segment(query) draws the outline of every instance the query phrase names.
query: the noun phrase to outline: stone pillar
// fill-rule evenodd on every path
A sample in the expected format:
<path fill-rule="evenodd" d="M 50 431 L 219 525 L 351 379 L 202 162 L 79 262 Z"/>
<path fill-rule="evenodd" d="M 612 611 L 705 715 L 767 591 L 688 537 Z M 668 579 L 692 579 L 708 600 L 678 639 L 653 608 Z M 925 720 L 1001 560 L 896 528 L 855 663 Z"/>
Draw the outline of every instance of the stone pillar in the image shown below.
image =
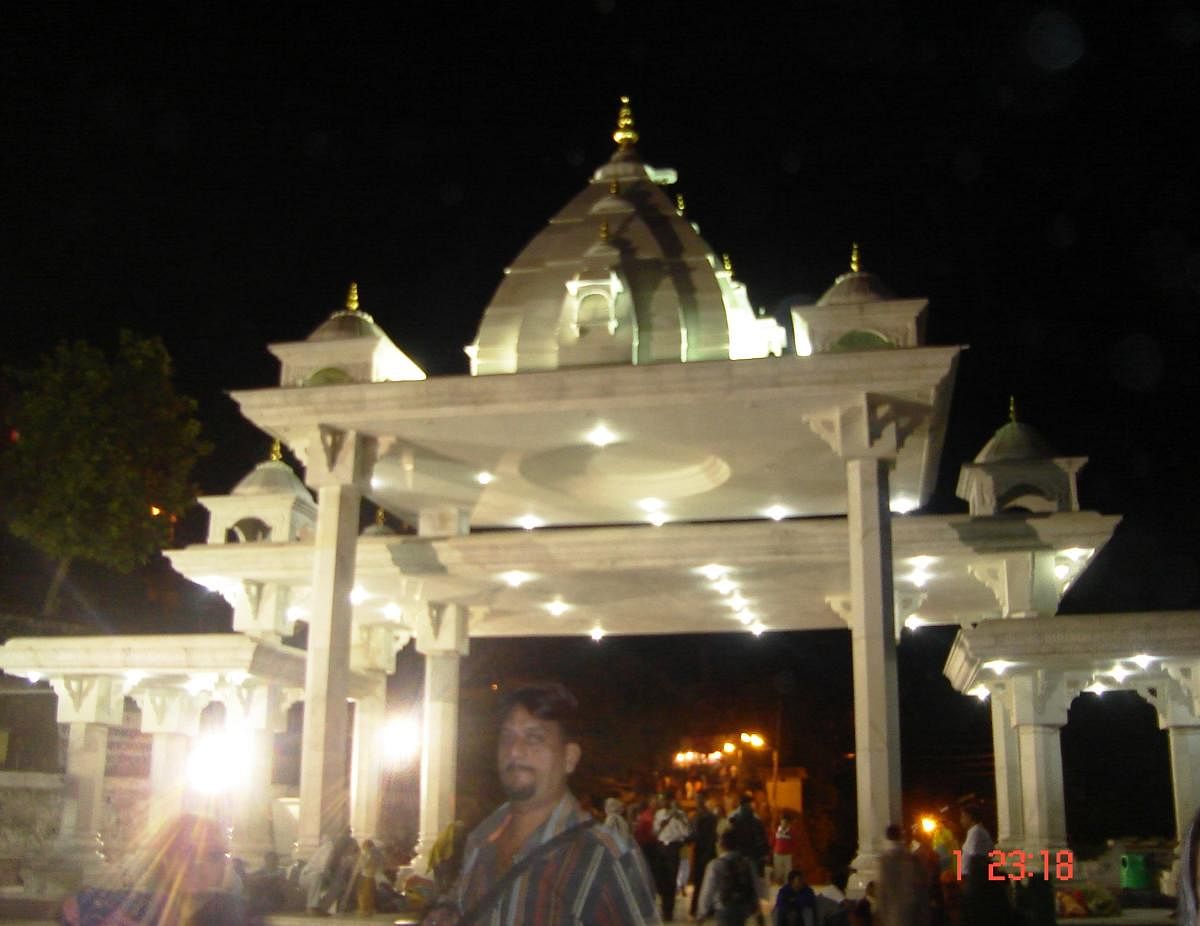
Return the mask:
<path fill-rule="evenodd" d="M 1026 851 L 1056 851 L 1067 848 L 1060 733 L 1067 720 L 1066 683 L 1061 674 L 1043 669 L 1012 677 L 1008 682 L 1011 693 L 1011 709 L 1018 742 L 1024 847 Z"/>
<path fill-rule="evenodd" d="M 380 677 L 375 694 L 358 699 L 355 705 L 351 789 L 351 826 L 358 841 L 379 836 L 378 830 L 383 769 L 381 737 L 385 719 L 386 679 Z"/>
<path fill-rule="evenodd" d="M 901 820 L 900 755 L 896 642 L 893 608 L 892 551 L 887 460 L 872 458 L 847 460 L 849 549 L 852 612 L 851 629 L 855 716 L 855 754 L 858 824 L 858 852 L 854 861 L 853 890 L 861 894 L 877 873 L 887 825 Z"/>
<path fill-rule="evenodd" d="M 429 851 L 437 837 L 455 818 L 455 798 L 457 763 L 457 739 L 459 688 L 459 661 L 469 650 L 467 610 L 461 605 L 430 603 L 425 614 L 418 617 L 416 647 L 425 657 L 424 697 L 421 735 L 419 836 L 414 867 L 427 873 Z"/>
<path fill-rule="evenodd" d="M 152 738 L 149 800 L 147 809 L 146 828 L 147 835 L 152 835 L 182 811 L 184 790 L 186 785 L 187 763 L 193 738 L 184 733 L 154 732 Z"/>
<path fill-rule="evenodd" d="M 1168 674 L 1154 686 L 1154 693 L 1139 689 L 1156 707 L 1160 728 L 1167 730 L 1177 842 L 1172 876 L 1177 875 L 1181 842 L 1192 817 L 1200 805 L 1200 691 L 1195 681 L 1200 675 L 1200 661 L 1165 665 Z M 1163 877 L 1163 886 L 1173 892 L 1176 881 Z"/>
<path fill-rule="evenodd" d="M 274 755 L 274 734 L 284 728 L 285 718 L 282 692 L 277 686 L 254 681 L 233 682 L 228 680 L 216 693 L 226 708 L 225 730 L 231 747 L 239 751 L 238 761 L 244 763 L 231 796 L 232 833 L 231 854 L 245 860 L 250 871 L 262 866 L 264 853 L 274 850 L 271 783 Z"/>
<path fill-rule="evenodd" d="M 1181 840 L 1192 817 L 1200 806 L 1200 725 L 1174 725 L 1167 726 L 1177 840 Z"/>
<path fill-rule="evenodd" d="M 163 825 L 181 812 L 186 788 L 187 764 L 194 737 L 198 732 L 200 712 L 205 700 L 175 687 L 160 687 L 144 686 L 135 698 L 141 711 L 141 731 L 152 736 L 150 792 L 145 834 L 150 837 Z"/>
<path fill-rule="evenodd" d="M 1000 846 L 1022 849 L 1026 847 L 1018 738 L 1013 723 L 1008 686 L 1002 682 L 989 684 L 998 829 L 997 842 Z"/>
<path fill-rule="evenodd" d="M 69 725 L 62 816 L 55 853 L 62 875 L 54 880 L 69 888 L 89 879 L 100 871 L 104 861 L 99 854 L 101 832 L 105 826 L 105 775 L 108 727 L 121 724 L 123 717 L 124 691 L 121 679 L 105 676 L 67 676 L 51 681 L 58 696 L 57 721 Z"/>
<path fill-rule="evenodd" d="M 323 836 L 335 837 L 349 826 L 347 750 L 347 704 L 352 612 L 350 594 L 353 589 L 361 496 L 359 487 L 366 479 L 373 445 L 355 433 L 322 427 L 302 447 L 308 483 L 318 487 L 318 511 L 313 546 L 313 574 L 307 647 L 298 841 L 301 858 L 314 853 Z"/>

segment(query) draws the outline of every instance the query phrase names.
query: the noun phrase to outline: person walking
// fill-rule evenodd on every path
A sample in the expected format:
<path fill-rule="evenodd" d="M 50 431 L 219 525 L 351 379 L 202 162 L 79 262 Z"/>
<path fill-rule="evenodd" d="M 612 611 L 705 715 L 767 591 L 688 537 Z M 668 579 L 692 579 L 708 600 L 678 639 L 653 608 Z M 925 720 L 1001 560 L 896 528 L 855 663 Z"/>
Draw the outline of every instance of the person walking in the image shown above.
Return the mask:
<path fill-rule="evenodd" d="M 693 890 L 690 902 L 690 914 L 694 919 L 697 913 L 699 897 L 708 865 L 716 858 L 719 820 L 717 803 L 710 799 L 706 791 L 701 791 L 698 795 L 698 808 L 691 824 L 693 853 L 691 879 Z"/>
<path fill-rule="evenodd" d="M 753 862 L 738 851 L 735 833 L 730 829 L 720 836 L 721 855 L 708 866 L 700 894 L 697 914 L 701 923 L 713 916 L 718 926 L 743 926 L 750 915 L 756 913 L 761 918 L 758 886 Z"/>
<path fill-rule="evenodd" d="M 662 916 L 664 923 L 673 921 L 681 852 L 690 834 L 690 829 L 686 815 L 676 802 L 674 791 L 666 791 L 663 798 L 663 804 L 655 814 L 654 823 L 658 854 L 657 885 L 662 907 Z"/>

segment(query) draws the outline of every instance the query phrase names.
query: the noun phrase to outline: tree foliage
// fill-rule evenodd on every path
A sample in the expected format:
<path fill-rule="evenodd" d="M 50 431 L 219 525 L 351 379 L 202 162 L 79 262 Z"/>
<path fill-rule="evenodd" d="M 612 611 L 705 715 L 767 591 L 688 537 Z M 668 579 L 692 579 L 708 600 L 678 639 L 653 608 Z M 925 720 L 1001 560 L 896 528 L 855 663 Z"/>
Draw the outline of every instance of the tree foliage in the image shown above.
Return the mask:
<path fill-rule="evenodd" d="M 30 370 L 13 373 L 17 388 L 10 413 L 11 437 L 0 460 L 9 530 L 59 562 L 43 612 L 52 610 L 59 584 L 73 560 L 92 561 L 124 573 L 141 564 L 168 542 L 172 523 L 194 501 L 196 493 L 189 476 L 196 461 L 211 449 L 201 438 L 193 400 L 177 394 L 172 383 L 170 359 L 161 340 L 122 332 L 113 357 L 85 341 L 62 342 Z"/>

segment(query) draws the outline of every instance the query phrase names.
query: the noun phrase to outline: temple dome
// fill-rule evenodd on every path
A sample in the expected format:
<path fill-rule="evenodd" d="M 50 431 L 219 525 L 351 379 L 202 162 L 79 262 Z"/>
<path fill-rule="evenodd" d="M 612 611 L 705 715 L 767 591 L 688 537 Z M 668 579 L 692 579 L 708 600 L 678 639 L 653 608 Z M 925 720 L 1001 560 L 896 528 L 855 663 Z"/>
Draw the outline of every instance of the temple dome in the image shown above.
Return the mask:
<path fill-rule="evenodd" d="M 1045 439 L 1031 426 L 1022 422 L 1011 420 L 997 430 L 975 458 L 974 463 L 986 463 L 1055 459 L 1056 453 Z"/>
<path fill-rule="evenodd" d="M 309 335 L 308 341 L 323 341 L 340 340 L 367 337 L 381 339 L 387 337 L 375 322 L 371 315 L 359 309 L 357 285 L 352 282 L 345 307 L 334 312 Z"/>
<path fill-rule="evenodd" d="M 634 147 L 637 137 L 627 99 L 623 99 L 613 157 L 595 172 L 589 184 L 552 217 L 511 263 L 482 317 L 474 343 L 466 348 L 473 374 L 481 375 L 599 364 L 635 364 L 691 361 L 767 355 L 767 325 L 757 323 L 743 284 L 734 281 L 731 268 L 722 265 L 695 225 L 685 217 L 681 196 L 672 201 L 661 185 L 674 182 L 675 172 L 645 165 Z"/>
<path fill-rule="evenodd" d="M 887 301 L 895 298 L 894 294 L 887 288 L 876 274 L 863 271 L 853 271 L 838 276 L 833 284 L 820 298 L 816 304 L 820 306 L 862 304 L 866 303 Z"/>
<path fill-rule="evenodd" d="M 237 496 L 266 495 L 279 495 L 288 494 L 311 502 L 312 497 L 307 488 L 287 463 L 280 459 L 270 459 L 259 464 L 234 487 L 231 494 Z"/>

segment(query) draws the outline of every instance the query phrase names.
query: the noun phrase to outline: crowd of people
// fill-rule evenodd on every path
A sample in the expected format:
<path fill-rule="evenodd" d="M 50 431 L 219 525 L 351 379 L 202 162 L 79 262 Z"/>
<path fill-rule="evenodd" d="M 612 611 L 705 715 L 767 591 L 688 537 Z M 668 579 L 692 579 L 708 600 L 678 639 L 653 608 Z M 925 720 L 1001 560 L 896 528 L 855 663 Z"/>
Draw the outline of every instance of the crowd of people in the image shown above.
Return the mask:
<path fill-rule="evenodd" d="M 1023 909 L 1012 907 L 1003 882 L 988 877 L 988 854 L 994 847 L 977 806 L 961 807 L 958 839 L 945 823 L 931 834 L 915 827 L 909 839 L 899 825 L 888 826 L 876 876 L 859 899 L 845 897 L 845 879 L 814 889 L 795 863 L 796 820 L 786 815 L 769 836 L 749 794 L 726 816 L 719 795 L 695 794 L 695 809 L 688 814 L 671 790 L 628 806 L 615 797 L 605 801 L 602 819 L 585 809 L 568 788 L 568 779 L 582 758 L 575 717 L 578 703 L 561 684 L 544 684 L 520 688 L 506 699 L 500 713 L 496 768 L 508 799 L 463 839 L 462 827 L 449 826 L 430 854 L 435 891 L 420 898 L 426 926 L 586 924 L 590 926 L 650 926 L 675 920 L 677 897 L 690 897 L 689 919 L 724 926 L 765 925 L 768 909 L 774 926 L 1032 926 L 1055 922 L 1052 898 L 1047 915 L 1034 878 Z M 186 813 L 163 828 L 124 885 L 85 889 L 65 903 L 60 919 L 65 926 L 242 926 L 267 913 L 300 906 L 316 917 L 354 910 L 363 915 L 398 909 L 414 900 L 397 892 L 389 850 L 366 838 L 360 845 L 348 831 L 324 842 L 310 858 L 285 870 L 272 852 L 261 869 L 248 873 L 230 858 L 225 830 L 212 820 Z M 1182 842 L 1177 926 L 1196 926 L 1199 814 Z M 770 880 L 778 886 L 770 902 Z"/>

